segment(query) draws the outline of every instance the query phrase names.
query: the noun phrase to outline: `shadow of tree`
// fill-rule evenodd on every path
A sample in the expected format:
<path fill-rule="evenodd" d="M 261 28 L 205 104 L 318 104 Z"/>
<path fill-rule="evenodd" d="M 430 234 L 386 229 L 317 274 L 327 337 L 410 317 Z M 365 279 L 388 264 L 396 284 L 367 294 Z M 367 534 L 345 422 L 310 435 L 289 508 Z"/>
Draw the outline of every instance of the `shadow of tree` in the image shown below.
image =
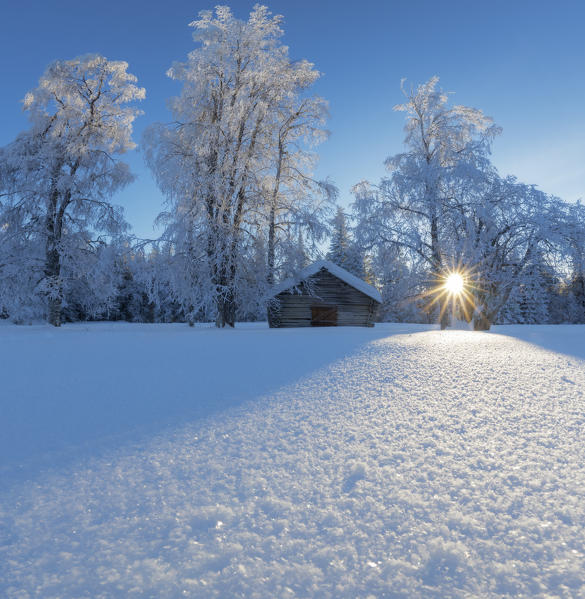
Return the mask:
<path fill-rule="evenodd" d="M 184 325 L 146 325 L 122 323 L 90 323 L 64 326 L 60 331 L 46 327 L 4 327 L 0 332 L 4 342 L 3 368 L 5 372 L 0 408 L 0 471 L 13 475 L 55 466 L 63 462 L 151 435 L 170 427 L 200 419 L 279 389 L 355 352 L 365 344 L 387 336 L 424 330 L 418 325 L 383 325 L 372 328 L 269 329 L 265 323 L 243 324 L 232 330 L 219 330 L 208 326 L 191 329 Z"/>
<path fill-rule="evenodd" d="M 555 352 L 564 354 L 579 359 L 585 360 L 585 325 L 499 325 L 492 328 L 492 332 L 503 335 L 510 336 Z"/>

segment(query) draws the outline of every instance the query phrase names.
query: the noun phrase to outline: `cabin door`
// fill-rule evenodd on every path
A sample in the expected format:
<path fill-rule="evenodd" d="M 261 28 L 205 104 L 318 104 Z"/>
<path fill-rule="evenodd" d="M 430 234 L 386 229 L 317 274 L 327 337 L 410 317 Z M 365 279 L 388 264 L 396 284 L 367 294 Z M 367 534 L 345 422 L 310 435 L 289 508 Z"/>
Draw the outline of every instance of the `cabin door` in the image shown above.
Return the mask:
<path fill-rule="evenodd" d="M 337 326 L 337 306 L 311 306 L 311 313 L 312 318 L 311 322 L 311 326 Z"/>

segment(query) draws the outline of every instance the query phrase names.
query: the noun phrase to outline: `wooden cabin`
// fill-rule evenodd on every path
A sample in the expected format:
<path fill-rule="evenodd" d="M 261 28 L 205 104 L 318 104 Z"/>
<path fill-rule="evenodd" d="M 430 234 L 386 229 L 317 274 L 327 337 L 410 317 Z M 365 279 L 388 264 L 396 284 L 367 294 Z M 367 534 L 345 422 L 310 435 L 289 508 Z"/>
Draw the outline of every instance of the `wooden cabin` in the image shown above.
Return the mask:
<path fill-rule="evenodd" d="M 268 320 L 270 328 L 277 327 L 342 326 L 373 326 L 377 310 L 382 300 L 377 289 L 340 267 L 329 261 L 323 260 L 315 263 L 302 270 L 297 277 L 285 280 L 274 288 L 272 300 L 268 308 Z"/>

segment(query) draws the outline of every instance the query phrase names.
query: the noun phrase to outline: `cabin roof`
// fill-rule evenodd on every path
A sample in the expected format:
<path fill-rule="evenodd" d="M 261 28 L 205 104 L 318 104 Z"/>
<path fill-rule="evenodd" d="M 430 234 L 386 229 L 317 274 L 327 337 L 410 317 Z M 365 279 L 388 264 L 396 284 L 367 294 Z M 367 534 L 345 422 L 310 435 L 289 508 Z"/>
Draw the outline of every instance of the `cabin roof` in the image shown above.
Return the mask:
<path fill-rule="evenodd" d="M 286 279 L 274 287 L 272 291 L 272 297 L 297 286 L 305 279 L 324 269 L 334 276 L 381 304 L 382 298 L 380 293 L 376 288 L 357 277 L 341 267 L 327 260 L 320 260 L 308 266 L 300 271 L 296 276 Z"/>

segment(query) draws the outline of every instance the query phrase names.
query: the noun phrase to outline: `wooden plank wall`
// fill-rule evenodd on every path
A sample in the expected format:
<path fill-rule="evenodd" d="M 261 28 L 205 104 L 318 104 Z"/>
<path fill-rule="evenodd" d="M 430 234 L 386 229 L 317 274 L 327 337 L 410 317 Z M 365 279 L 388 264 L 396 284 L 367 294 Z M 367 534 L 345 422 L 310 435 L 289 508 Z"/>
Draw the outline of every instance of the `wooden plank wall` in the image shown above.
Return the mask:
<path fill-rule="evenodd" d="M 337 306 L 338 314 L 338 326 L 373 326 L 378 303 L 374 300 L 323 269 L 309 278 L 309 285 L 300 284 L 301 293 L 294 293 L 284 292 L 275 297 L 279 300 L 279 307 L 269 309 L 268 318 L 270 327 L 311 327 L 311 306 Z"/>

